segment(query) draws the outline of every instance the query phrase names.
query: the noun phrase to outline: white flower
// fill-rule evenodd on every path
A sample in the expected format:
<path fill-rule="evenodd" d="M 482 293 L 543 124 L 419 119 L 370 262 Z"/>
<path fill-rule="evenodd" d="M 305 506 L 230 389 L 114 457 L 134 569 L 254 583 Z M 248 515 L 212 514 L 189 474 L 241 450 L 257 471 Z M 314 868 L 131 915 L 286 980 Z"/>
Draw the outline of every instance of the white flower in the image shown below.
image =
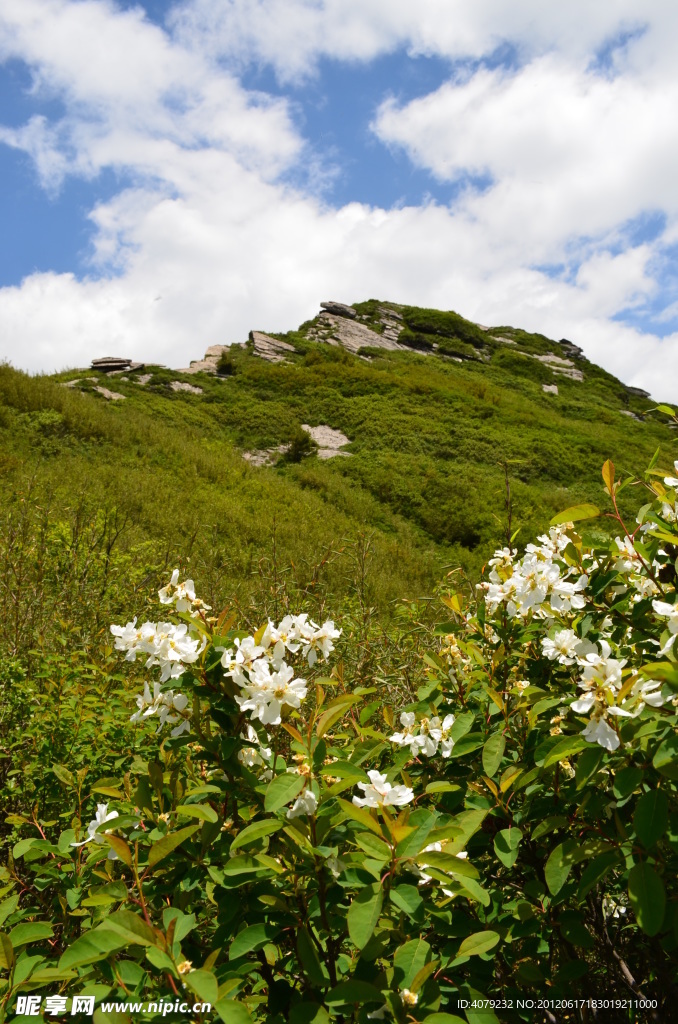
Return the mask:
<path fill-rule="evenodd" d="M 591 743 L 597 743 L 609 751 L 614 751 L 619 747 L 620 741 L 617 734 L 607 723 L 602 716 L 592 718 L 582 733 L 585 739 Z"/>
<path fill-rule="evenodd" d="M 667 626 L 671 636 L 669 640 L 660 651 L 660 655 L 666 654 L 672 646 L 678 633 L 678 605 L 672 605 L 666 602 L 656 600 L 652 602 L 654 611 L 657 615 L 668 618 Z"/>
<path fill-rule="evenodd" d="M 172 690 L 161 691 L 161 683 L 155 681 L 152 696 L 148 683 L 144 683 L 144 692 L 136 698 L 138 710 L 131 716 L 130 720 L 135 723 L 157 714 L 159 719 L 158 732 L 167 724 L 173 724 L 180 721 L 180 725 L 171 731 L 171 736 L 175 737 L 190 730 L 190 725 L 187 717 L 182 715 L 188 704 L 188 699 L 184 694 L 176 693 Z M 173 713 L 179 711 L 179 716 Z"/>
<path fill-rule="evenodd" d="M 167 605 L 173 604 L 178 612 L 188 612 L 192 615 L 198 615 L 201 609 L 206 611 L 211 609 L 202 600 L 196 597 L 193 579 L 188 579 L 179 585 L 179 570 L 175 569 L 168 585 L 158 591 L 158 596 L 161 603 Z"/>
<path fill-rule="evenodd" d="M 119 816 L 117 811 L 108 812 L 108 803 L 98 804 L 95 818 L 89 822 L 87 829 L 88 835 L 86 839 L 80 842 L 69 844 L 74 847 L 80 847 L 93 840 L 98 845 L 105 845 L 105 840 L 102 834 L 96 830 L 102 825 L 118 817 Z M 109 849 L 108 858 L 112 860 L 117 859 L 117 855 L 113 849 Z M 109 834 L 111 830 L 105 830 Z"/>
<path fill-rule="evenodd" d="M 436 754 L 439 742 L 442 737 L 441 723 L 438 717 L 435 716 L 430 719 L 426 717 L 422 718 L 419 727 L 419 732 L 413 739 L 411 743 L 411 750 L 414 756 L 418 756 L 419 753 L 423 753 L 428 757 L 432 757 Z"/>
<path fill-rule="evenodd" d="M 325 661 L 334 649 L 333 640 L 338 638 L 341 634 L 341 630 L 336 629 L 332 620 L 328 620 L 320 627 L 316 627 L 310 638 L 305 641 L 302 650 L 303 656 L 307 659 L 309 667 L 313 667 L 317 660 L 319 650 Z"/>
<path fill-rule="evenodd" d="M 374 808 L 385 806 L 401 806 L 409 803 L 414 797 L 414 791 L 410 788 L 403 785 L 393 786 L 386 781 L 386 775 L 373 770 L 368 772 L 369 784 L 363 783 L 356 784 L 364 791 L 364 797 L 353 796 L 353 803 L 357 806 L 364 806 Z"/>
<path fill-rule="evenodd" d="M 573 629 L 564 629 L 557 632 L 553 639 L 545 638 L 541 641 L 544 655 L 550 660 L 556 660 L 563 665 L 571 665 L 575 663 L 575 659 L 574 655 L 577 647 L 580 643 L 580 639 Z"/>
<path fill-rule="evenodd" d="M 292 807 L 288 809 L 286 817 L 292 819 L 304 815 L 313 815 L 317 809 L 318 803 L 316 796 L 311 789 L 305 788 L 296 799 Z"/>
<path fill-rule="evenodd" d="M 620 919 L 621 916 L 626 914 L 627 910 L 625 906 L 618 903 L 610 895 L 604 895 L 602 902 L 602 908 L 603 914 L 606 919 L 611 916 L 615 919 Z"/>
<path fill-rule="evenodd" d="M 238 752 L 238 760 L 248 768 L 259 767 L 266 768 L 269 763 L 272 756 L 272 749 L 263 745 L 253 727 L 247 722 L 245 732 L 241 734 L 241 738 L 252 744 L 256 744 L 256 746 L 250 746 L 241 748 Z M 258 775 L 262 781 L 268 781 L 272 776 L 270 769 Z"/>
<path fill-rule="evenodd" d="M 444 758 L 450 757 L 454 746 L 454 740 L 448 735 L 455 721 L 455 716 L 449 713 L 444 719 L 441 726 L 441 753 Z"/>
<path fill-rule="evenodd" d="M 416 1006 L 418 1002 L 418 994 L 412 992 L 408 989 L 405 988 L 400 991 L 400 996 L 403 1006 L 410 1007 Z"/>
<path fill-rule="evenodd" d="M 299 709 L 302 700 L 307 696 L 307 685 L 301 678 L 293 679 L 294 671 L 290 666 L 283 664 L 279 671 L 271 673 L 268 661 L 257 661 L 250 677 L 250 681 L 243 686 L 243 695 L 235 697 L 242 711 L 252 711 L 252 717 L 260 720 L 262 724 L 277 725 L 281 723 L 281 713 L 283 704 Z"/>
<path fill-rule="evenodd" d="M 401 746 L 411 746 L 414 740 L 416 727 L 416 715 L 412 712 L 402 712 L 400 716 L 400 722 L 402 726 L 402 731 L 394 734 L 389 738 L 391 742 Z"/>
<path fill-rule="evenodd" d="M 674 488 L 678 488 L 678 478 L 669 476 L 664 478 L 664 483 L 668 486 Z M 674 468 L 678 473 L 678 459 L 674 463 Z"/>

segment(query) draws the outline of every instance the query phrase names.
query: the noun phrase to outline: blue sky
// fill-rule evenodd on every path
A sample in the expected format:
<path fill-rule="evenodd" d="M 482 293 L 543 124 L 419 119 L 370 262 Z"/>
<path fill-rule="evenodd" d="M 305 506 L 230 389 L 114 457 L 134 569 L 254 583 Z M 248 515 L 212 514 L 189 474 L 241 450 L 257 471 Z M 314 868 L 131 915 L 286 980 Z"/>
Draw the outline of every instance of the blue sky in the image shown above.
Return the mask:
<path fill-rule="evenodd" d="M 250 327 L 278 330 L 296 326 L 329 297 L 353 302 L 370 296 L 449 308 L 484 323 L 511 323 L 576 341 L 596 360 L 626 380 L 667 395 L 667 362 L 678 361 L 678 196 L 674 182 L 678 80 L 674 48 L 678 18 L 668 0 L 625 0 L 595 8 L 576 0 L 563 11 L 533 0 L 516 0 L 509 13 L 498 0 L 273 0 L 144 0 L 4 0 L 0 19 L 0 354 L 32 372 L 83 364 L 104 349 L 183 366 L 210 344 L 242 340 Z"/>

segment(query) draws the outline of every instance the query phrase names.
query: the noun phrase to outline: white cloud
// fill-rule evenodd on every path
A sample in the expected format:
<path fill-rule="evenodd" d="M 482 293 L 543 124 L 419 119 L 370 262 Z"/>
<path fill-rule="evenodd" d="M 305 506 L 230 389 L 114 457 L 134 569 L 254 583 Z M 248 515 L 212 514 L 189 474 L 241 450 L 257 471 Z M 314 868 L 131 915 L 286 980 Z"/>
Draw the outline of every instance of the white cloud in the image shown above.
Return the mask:
<path fill-rule="evenodd" d="M 626 379 L 670 400 L 678 366 L 678 335 L 661 341 L 611 319 L 619 311 L 655 298 L 659 286 L 652 273 L 661 245 L 676 237 L 678 213 L 671 175 L 678 139 L 670 114 L 678 101 L 676 75 L 668 56 L 672 11 L 667 2 L 549 5 L 533 0 L 468 2 L 391 0 L 194 0 L 176 7 L 173 32 L 151 24 L 139 9 L 120 11 L 111 0 L 4 0 L 0 14 L 0 59 L 19 58 L 32 68 L 36 95 L 60 99 L 64 114 L 56 120 L 35 119 L 20 128 L 0 129 L 0 141 L 28 152 L 47 187 L 55 188 L 67 174 L 94 178 L 105 167 L 123 171 L 132 184 L 91 211 L 95 256 L 90 279 L 69 274 L 33 274 L 17 287 L 0 288 L 0 337 L 8 340 L 2 354 L 31 371 L 86 364 L 95 355 L 118 354 L 180 366 L 201 355 L 206 345 L 244 340 L 250 328 L 279 330 L 293 327 L 316 312 L 320 299 L 355 301 L 372 296 L 450 309 L 485 323 L 509 323 L 582 344 L 589 356 Z M 463 190 L 450 208 L 438 204 L 385 210 L 352 203 L 338 209 L 280 183 L 280 172 L 298 169 L 314 157 L 294 124 L 287 101 L 245 90 L 236 69 L 251 60 L 273 63 L 282 79 L 311 73 L 320 56 L 363 61 L 398 47 L 455 58 L 482 56 L 506 39 L 517 46 L 523 64 L 512 71 L 472 66 L 429 95 L 405 104 L 392 99 L 375 112 L 374 129 L 383 142 L 400 148 L 443 181 L 485 172 L 494 182 L 486 191 Z M 650 25 L 642 36 L 616 52 L 610 74 L 589 70 L 593 52 L 606 38 L 643 20 Z M 663 238 L 630 244 L 625 224 L 649 208 L 664 210 L 668 223 Z M 563 276 L 548 276 L 539 265 L 564 263 Z"/>

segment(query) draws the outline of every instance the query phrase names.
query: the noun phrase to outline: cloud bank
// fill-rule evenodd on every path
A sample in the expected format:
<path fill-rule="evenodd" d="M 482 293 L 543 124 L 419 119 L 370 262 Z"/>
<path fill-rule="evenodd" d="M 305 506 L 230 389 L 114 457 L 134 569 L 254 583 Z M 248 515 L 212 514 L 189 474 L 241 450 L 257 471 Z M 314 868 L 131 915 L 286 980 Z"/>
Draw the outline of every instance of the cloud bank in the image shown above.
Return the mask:
<path fill-rule="evenodd" d="M 206 345 L 242 341 L 250 328 L 286 330 L 314 314 L 321 298 L 355 301 L 371 296 L 450 309 L 486 324 L 512 324 L 581 343 L 589 357 L 659 398 L 676 400 L 678 299 L 670 266 L 678 239 L 678 196 L 671 178 L 678 147 L 678 77 L 673 51 L 678 10 L 666 0 L 619 0 L 614 4 L 545 5 L 532 0 L 460 2 L 443 0 L 249 0 L 192 0 L 171 7 L 163 26 L 150 21 L 142 8 L 101 0 L 5 0 L 0 11 L 0 62 L 15 60 L 30 68 L 37 112 L 24 123 L 0 127 L 0 142 L 30 157 L 41 187 L 56 195 L 70 177 L 94 181 L 106 170 L 120 175 L 120 190 L 91 209 L 92 255 L 85 272 L 31 274 L 16 286 L 0 287 L 0 354 L 31 372 L 87 364 L 94 355 L 118 354 L 180 366 L 200 356 Z M 423 96 L 403 97 L 398 81 L 385 81 L 381 103 L 364 115 L 374 140 L 448 188 L 450 199 L 385 208 L 354 202 L 338 207 L 313 183 L 338 161 L 305 135 L 299 97 L 322 87 L 324 61 L 365 64 L 397 52 L 445 59 L 449 70 L 444 82 Z M 266 93 L 247 86 L 252 68 L 273 71 L 277 85 Z"/>

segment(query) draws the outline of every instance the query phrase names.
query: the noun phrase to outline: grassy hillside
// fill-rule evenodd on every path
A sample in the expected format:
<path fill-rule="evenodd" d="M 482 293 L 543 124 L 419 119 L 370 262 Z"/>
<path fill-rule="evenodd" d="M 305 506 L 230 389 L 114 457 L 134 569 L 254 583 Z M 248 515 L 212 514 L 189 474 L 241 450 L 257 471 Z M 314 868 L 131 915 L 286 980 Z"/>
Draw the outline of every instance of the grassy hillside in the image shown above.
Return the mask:
<path fill-rule="evenodd" d="M 575 360 L 582 381 L 559 375 L 536 357 L 551 353 L 566 359 L 568 350 L 545 338 L 503 326 L 486 332 L 455 314 L 390 305 L 401 319 L 400 352 L 369 348 L 355 355 L 338 346 L 311 340 L 317 320 L 279 338 L 295 346 L 284 363 L 270 364 L 254 354 L 251 344 L 234 348 L 223 377 L 146 367 L 153 377 L 145 384 L 88 371 L 32 379 L 8 367 L 0 368 L 0 463 L 4 484 L 0 501 L 0 640 L 9 654 L 26 652 L 60 620 L 78 623 L 79 637 L 92 637 L 130 606 L 143 614 L 143 598 L 152 579 L 179 562 L 191 570 L 210 604 L 238 603 L 242 610 L 294 603 L 322 615 L 324 605 L 374 606 L 385 614 L 399 600 L 429 594 L 444 572 L 459 565 L 474 576 L 498 542 L 520 527 L 517 543 L 526 543 L 558 511 L 583 500 L 600 500 L 600 464 L 610 457 L 622 472 L 641 472 L 658 446 L 670 465 L 673 437 L 647 401 L 586 359 Z M 326 424 L 347 434 L 349 456 L 323 461 L 311 453 L 296 463 L 282 456 L 274 467 L 251 466 L 242 451 L 274 448 L 299 438 L 301 424 Z M 371 302 L 356 306 L 361 322 L 381 333 L 383 303 Z M 169 383 L 182 380 L 202 389 L 200 394 L 172 391 Z M 125 401 L 108 401 L 94 389 L 101 384 L 125 396 Z M 543 384 L 558 387 L 558 395 L 543 391 Z"/>

